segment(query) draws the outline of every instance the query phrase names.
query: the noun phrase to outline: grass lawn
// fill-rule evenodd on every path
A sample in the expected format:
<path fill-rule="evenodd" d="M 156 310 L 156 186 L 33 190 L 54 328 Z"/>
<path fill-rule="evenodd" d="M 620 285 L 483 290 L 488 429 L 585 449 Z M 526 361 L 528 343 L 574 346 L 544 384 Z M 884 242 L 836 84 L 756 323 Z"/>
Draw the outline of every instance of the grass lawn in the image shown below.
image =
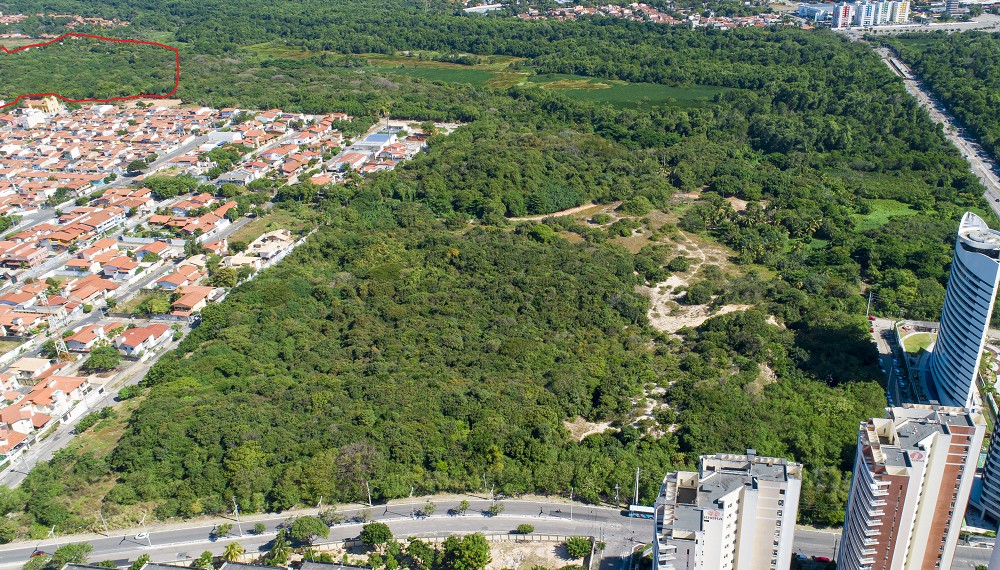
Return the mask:
<path fill-rule="evenodd" d="M 24 342 L 14 341 L 0 341 L 0 355 L 2 355 L 13 350 L 22 344 Z"/>
<path fill-rule="evenodd" d="M 859 230 L 865 231 L 877 228 L 887 223 L 891 217 L 913 215 L 918 213 L 908 205 L 895 200 L 883 199 L 871 200 L 872 206 L 872 211 L 868 214 L 863 215 L 857 214 L 853 216 Z"/>
<path fill-rule="evenodd" d="M 904 351 L 914 354 L 926 349 L 936 340 L 936 334 L 924 332 L 920 332 L 916 333 L 912 333 L 902 339 Z"/>
<path fill-rule="evenodd" d="M 169 303 L 170 296 L 170 292 L 160 291 L 151 291 L 143 293 L 124 303 L 116 305 L 112 312 L 121 313 L 133 313 L 136 309 L 139 306 L 147 300 L 159 297 L 166 298 Z"/>
<path fill-rule="evenodd" d="M 303 228 L 306 224 L 303 220 L 296 216 L 294 212 L 281 208 L 273 208 L 270 212 L 259 218 L 252 220 L 231 235 L 228 239 L 230 243 L 234 241 L 241 241 L 248 244 L 265 233 L 279 229 L 286 229 L 294 231 Z"/>
<path fill-rule="evenodd" d="M 616 107 L 645 107 L 667 105 L 682 107 L 697 107 L 706 105 L 718 94 L 733 90 L 728 88 L 700 85 L 673 87 L 650 83 L 629 83 L 624 81 L 599 79 L 584 76 L 559 74 L 532 75 L 530 71 L 518 70 L 510 66 L 521 58 L 497 56 L 485 57 L 485 63 L 470 65 L 418 59 L 415 51 L 410 55 L 378 54 L 361 54 L 370 64 L 365 69 L 379 73 L 404 75 L 425 80 L 469 84 L 474 86 L 506 89 L 519 84 L 538 86 L 545 89 L 558 90 L 575 99 L 610 104 Z M 318 55 L 325 52 L 303 50 L 269 42 L 250 46 L 251 50 L 263 57 L 303 59 Z M 434 52 L 424 52 L 427 56 L 439 55 Z"/>
<path fill-rule="evenodd" d="M 622 81 L 597 79 L 573 75 L 545 75 L 528 77 L 525 82 L 539 85 L 543 88 L 563 91 L 568 96 L 576 99 L 594 102 L 608 103 L 616 107 L 645 107 L 663 105 L 670 105 L 682 107 L 695 107 L 707 105 L 716 95 L 733 90 L 721 87 L 696 85 L 684 87 L 674 87 L 651 83 L 630 83 Z"/>

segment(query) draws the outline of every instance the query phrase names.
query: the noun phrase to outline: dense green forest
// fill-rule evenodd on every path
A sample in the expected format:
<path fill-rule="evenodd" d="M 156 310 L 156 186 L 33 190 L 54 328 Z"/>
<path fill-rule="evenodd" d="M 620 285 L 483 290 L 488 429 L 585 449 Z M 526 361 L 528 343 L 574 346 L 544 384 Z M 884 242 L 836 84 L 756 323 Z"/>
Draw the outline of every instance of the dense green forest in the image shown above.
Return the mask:
<path fill-rule="evenodd" d="M 911 65 L 914 73 L 926 83 L 956 117 L 994 158 L 1000 157 L 1000 115 L 996 112 L 1000 105 L 1000 35 L 979 32 L 953 34 L 938 32 L 932 34 L 908 34 L 886 40 L 907 63 Z"/>
<path fill-rule="evenodd" d="M 48 46 L 19 51 L 12 54 L 0 54 L 0 99 L 12 100 L 19 95 L 45 93 L 54 93 L 70 99 L 104 99 L 144 94 L 163 95 L 173 90 L 175 83 L 176 57 L 173 51 L 159 47 L 139 44 L 111 42 L 86 38 L 69 38 Z"/>
<path fill-rule="evenodd" d="M 159 518 L 220 512 L 235 496 L 246 513 L 326 500 L 358 500 L 366 480 L 377 498 L 481 488 L 483 474 L 504 492 L 564 492 L 572 485 L 585 500 L 607 499 L 641 466 L 644 501 L 651 501 L 665 470 L 694 465 L 697 454 L 747 449 L 797 459 L 808 467 L 800 516 L 805 523 L 836 524 L 841 519 L 858 423 L 885 405 L 859 287 L 866 282 L 879 291 L 879 312 L 933 318 L 940 309 L 957 219 L 965 208 L 982 210 L 981 188 L 958 154 L 870 48 L 827 33 L 788 29 L 692 30 L 620 21 L 540 22 L 456 15 L 444 4 L 255 1 L 140 3 L 122 0 L 101 4 L 61 0 L 58 10 L 126 18 L 131 31 L 174 29 L 186 62 L 181 97 L 210 106 L 276 107 L 313 112 L 344 110 L 368 122 L 380 114 L 468 123 L 452 135 L 431 137 L 429 152 L 367 183 L 326 188 L 298 185 L 277 191 L 278 207 L 307 212 L 323 225 L 292 257 L 205 310 L 203 322 L 178 349 L 184 358 L 163 357 L 144 381 L 148 393 L 113 451 L 71 447 L 27 477 L 24 496 L 0 502 L 0 511 L 26 510 L 20 521 L 70 530 L 94 522 L 78 498 L 100 493 L 107 516 L 139 505 L 153 507 Z M 510 229 L 505 217 L 549 213 L 588 201 L 619 201 L 639 219 L 653 208 L 671 211 L 681 229 L 730 246 L 737 271 L 699 270 L 696 290 L 710 302 L 752 304 L 750 311 L 721 316 L 674 336 L 656 332 L 647 323 L 648 301 L 635 288 L 666 277 L 668 258 L 654 247 L 634 255 L 610 241 L 608 233 L 560 219 Z M 728 88 L 703 105 L 626 108 L 575 100 L 552 89 L 423 80 L 370 65 L 363 53 L 428 50 L 510 58 L 510 73 L 553 73 L 677 86 L 706 85 Z M 561 423 L 577 415 L 618 428 L 575 442 Z M 646 393 L 666 404 L 649 423 L 629 425 L 633 404 Z M 581 243 L 570 244 L 563 230 L 581 234 Z M 30 10 L 36 3 L 17 1 L 7 6 Z M 620 222 L 625 235 L 642 220 Z"/>

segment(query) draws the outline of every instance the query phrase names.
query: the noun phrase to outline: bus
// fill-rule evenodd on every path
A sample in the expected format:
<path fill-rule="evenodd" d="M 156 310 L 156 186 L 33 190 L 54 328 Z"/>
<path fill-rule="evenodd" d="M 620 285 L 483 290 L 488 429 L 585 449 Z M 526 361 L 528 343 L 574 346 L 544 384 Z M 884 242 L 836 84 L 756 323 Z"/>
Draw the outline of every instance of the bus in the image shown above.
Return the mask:
<path fill-rule="evenodd" d="M 628 511 L 628 516 L 633 518 L 652 519 L 654 518 L 655 511 L 654 507 L 650 507 L 638 505 L 630 505 Z"/>

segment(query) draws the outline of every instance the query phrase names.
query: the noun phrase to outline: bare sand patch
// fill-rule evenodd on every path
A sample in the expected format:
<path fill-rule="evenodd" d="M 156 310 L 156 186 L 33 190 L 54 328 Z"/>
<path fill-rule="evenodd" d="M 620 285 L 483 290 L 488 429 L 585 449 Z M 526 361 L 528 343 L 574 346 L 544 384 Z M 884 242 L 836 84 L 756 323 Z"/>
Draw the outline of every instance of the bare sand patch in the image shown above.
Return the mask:
<path fill-rule="evenodd" d="M 602 422 L 596 423 L 586 421 L 583 417 L 579 416 L 572 421 L 564 420 L 563 424 L 570 432 L 572 436 L 576 441 L 580 441 L 590 435 L 602 433 L 610 428 L 610 422 Z"/>
<path fill-rule="evenodd" d="M 506 568 L 521 570 L 529 569 L 533 566 L 540 566 L 551 569 L 560 568 L 574 563 L 579 564 L 580 560 L 567 559 L 565 550 L 560 543 L 552 542 L 491 542 L 491 549 L 492 560 L 485 570 L 500 570 Z"/>

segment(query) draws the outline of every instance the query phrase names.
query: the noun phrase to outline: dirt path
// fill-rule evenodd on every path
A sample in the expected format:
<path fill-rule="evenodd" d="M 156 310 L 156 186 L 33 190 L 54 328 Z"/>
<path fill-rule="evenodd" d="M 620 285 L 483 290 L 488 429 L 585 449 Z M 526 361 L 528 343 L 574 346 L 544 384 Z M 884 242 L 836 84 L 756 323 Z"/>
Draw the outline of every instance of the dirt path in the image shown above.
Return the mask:
<path fill-rule="evenodd" d="M 506 218 L 510 221 L 540 221 L 546 218 L 553 217 L 557 217 L 577 214 L 588 209 L 595 207 L 595 203 L 590 202 L 573 208 L 542 215 L 523 217 L 514 217 Z"/>

